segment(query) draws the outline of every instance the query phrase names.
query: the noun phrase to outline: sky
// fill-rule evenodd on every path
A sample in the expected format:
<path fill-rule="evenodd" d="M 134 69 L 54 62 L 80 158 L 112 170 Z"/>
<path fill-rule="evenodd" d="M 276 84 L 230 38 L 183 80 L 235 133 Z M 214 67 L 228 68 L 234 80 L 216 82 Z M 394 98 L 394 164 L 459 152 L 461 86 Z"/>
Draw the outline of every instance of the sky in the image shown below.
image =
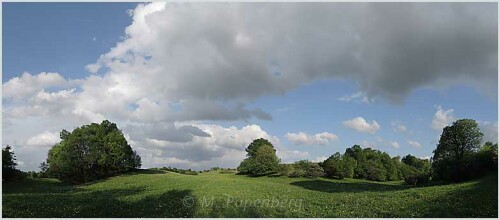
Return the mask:
<path fill-rule="evenodd" d="M 199 170 L 214 167 L 237 167 L 246 154 L 244 150 L 255 138 L 266 138 L 273 143 L 282 162 L 288 163 L 304 159 L 319 161 L 356 144 L 387 152 L 392 156 L 414 155 L 421 158 L 431 157 L 444 127 L 461 118 L 474 118 L 484 134 L 484 141 L 497 142 L 498 124 L 498 63 L 497 3 L 163 3 L 2 3 L 2 35 L 2 145 L 12 145 L 21 170 L 37 170 L 51 146 L 59 142 L 59 132 L 107 119 L 117 124 L 133 149 L 141 155 L 144 168 L 169 166 Z"/>

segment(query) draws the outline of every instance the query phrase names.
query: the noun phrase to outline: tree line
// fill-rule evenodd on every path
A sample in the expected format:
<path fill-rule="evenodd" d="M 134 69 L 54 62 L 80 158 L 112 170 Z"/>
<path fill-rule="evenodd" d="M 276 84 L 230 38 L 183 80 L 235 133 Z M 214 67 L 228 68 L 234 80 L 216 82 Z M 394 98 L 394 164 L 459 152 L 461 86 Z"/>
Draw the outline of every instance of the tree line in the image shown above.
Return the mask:
<path fill-rule="evenodd" d="M 237 169 L 238 174 L 255 176 L 274 175 L 293 177 L 322 177 L 342 179 L 347 178 L 353 178 L 382 181 L 404 180 L 409 184 L 415 185 L 425 183 L 431 180 L 440 180 L 458 182 L 477 178 L 491 171 L 496 171 L 498 166 L 497 155 L 497 144 L 488 142 L 481 146 L 483 136 L 476 122 L 471 119 L 461 119 L 444 128 L 438 144 L 431 159 L 421 159 L 411 155 L 392 157 L 388 154 L 379 150 L 368 148 L 362 148 L 358 145 L 347 148 L 343 154 L 336 152 L 324 161 L 316 163 L 306 160 L 298 161 L 292 164 L 282 164 L 272 143 L 262 138 L 254 140 L 246 149 L 247 157 L 240 164 Z M 55 145 L 49 150 L 47 160 L 40 165 L 40 173 L 31 172 L 25 173 L 16 169 L 15 157 L 10 146 L 5 147 L 2 151 L 2 180 L 7 181 L 25 176 L 53 177 L 69 183 L 82 183 L 131 171 L 141 167 L 141 158 L 128 144 L 123 134 L 114 123 L 104 120 L 101 124 L 94 123 L 77 128 L 70 132 L 62 130 L 60 134 L 61 141 Z M 163 168 L 170 171 L 195 175 L 195 171 L 170 168 Z"/>
<path fill-rule="evenodd" d="M 336 152 L 324 161 L 317 163 L 303 160 L 290 164 L 281 164 L 273 145 L 268 140 L 260 138 L 255 140 L 246 148 L 247 158 L 242 161 L 238 168 L 239 174 L 255 176 L 272 175 L 278 175 L 292 177 L 323 177 L 340 179 L 347 178 L 353 178 L 382 181 L 404 180 L 409 184 L 415 185 L 426 183 L 431 180 L 440 180 L 458 182 L 477 178 L 491 171 L 496 171 L 498 166 L 497 157 L 497 144 L 487 142 L 481 146 L 483 136 L 476 122 L 471 119 L 462 119 L 456 121 L 451 125 L 444 128 L 433 157 L 429 159 L 421 159 L 409 154 L 401 158 L 399 156 L 391 158 L 386 152 L 369 148 L 361 148 L 358 144 L 346 149 L 344 153 Z"/>

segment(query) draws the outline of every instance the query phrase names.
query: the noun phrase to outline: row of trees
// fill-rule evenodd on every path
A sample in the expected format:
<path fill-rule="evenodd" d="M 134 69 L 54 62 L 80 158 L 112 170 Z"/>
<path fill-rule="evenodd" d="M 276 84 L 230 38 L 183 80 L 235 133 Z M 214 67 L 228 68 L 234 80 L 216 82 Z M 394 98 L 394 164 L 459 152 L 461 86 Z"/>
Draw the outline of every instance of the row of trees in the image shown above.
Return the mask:
<path fill-rule="evenodd" d="M 431 179 L 450 181 L 462 181 L 476 178 L 492 170 L 497 170 L 497 144 L 487 143 L 481 147 L 482 135 L 476 122 L 470 119 L 461 119 L 444 128 L 438 145 L 432 160 L 422 159 L 409 155 L 402 158 L 398 157 L 390 157 L 387 153 L 369 148 L 362 149 L 358 144 L 346 149 L 344 154 L 337 152 L 321 163 L 314 163 L 304 160 L 291 164 L 281 164 L 275 152 L 274 146 L 267 140 L 261 138 L 253 141 L 247 148 L 247 158 L 243 160 L 238 168 L 239 173 L 254 176 L 268 175 L 272 174 L 293 177 L 315 177 L 322 176 L 341 179 L 346 178 L 355 178 L 379 181 L 404 180 L 408 183 L 414 185 L 427 182 Z"/>

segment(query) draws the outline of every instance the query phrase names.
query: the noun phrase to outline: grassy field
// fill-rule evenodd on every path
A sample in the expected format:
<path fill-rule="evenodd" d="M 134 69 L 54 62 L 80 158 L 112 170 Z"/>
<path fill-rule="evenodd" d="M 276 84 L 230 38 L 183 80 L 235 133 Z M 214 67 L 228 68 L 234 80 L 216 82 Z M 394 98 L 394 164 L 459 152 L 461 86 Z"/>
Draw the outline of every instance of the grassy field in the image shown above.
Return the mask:
<path fill-rule="evenodd" d="M 77 186 L 65 185 L 54 179 L 27 179 L 19 183 L 3 184 L 3 198 L 2 217 L 9 217 L 497 217 L 498 205 L 497 177 L 493 175 L 479 180 L 465 183 L 423 187 L 411 187 L 399 182 L 380 183 L 353 179 L 340 180 L 275 177 L 259 177 L 255 178 L 231 174 L 221 174 L 217 172 L 210 172 L 197 175 L 184 175 L 175 173 L 146 170 L 111 178 L 90 184 Z"/>

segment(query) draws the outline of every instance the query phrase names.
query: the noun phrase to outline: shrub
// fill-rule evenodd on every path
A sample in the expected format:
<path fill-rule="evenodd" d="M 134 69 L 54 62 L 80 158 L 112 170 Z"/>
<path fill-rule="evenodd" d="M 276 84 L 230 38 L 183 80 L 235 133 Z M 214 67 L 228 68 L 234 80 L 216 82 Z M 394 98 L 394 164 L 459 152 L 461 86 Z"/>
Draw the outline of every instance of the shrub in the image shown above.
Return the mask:
<path fill-rule="evenodd" d="M 317 177 L 324 176 L 324 172 L 323 168 L 316 163 L 313 163 L 309 161 L 305 160 L 301 160 L 301 161 L 296 162 L 293 166 L 294 171 L 288 176 L 293 177 L 308 177 L 313 178 Z"/>
<path fill-rule="evenodd" d="M 404 178 L 405 182 L 410 185 L 414 185 L 415 186 L 425 184 L 429 182 L 430 180 L 430 175 L 427 173 L 416 173 L 412 175 L 410 175 Z"/>

